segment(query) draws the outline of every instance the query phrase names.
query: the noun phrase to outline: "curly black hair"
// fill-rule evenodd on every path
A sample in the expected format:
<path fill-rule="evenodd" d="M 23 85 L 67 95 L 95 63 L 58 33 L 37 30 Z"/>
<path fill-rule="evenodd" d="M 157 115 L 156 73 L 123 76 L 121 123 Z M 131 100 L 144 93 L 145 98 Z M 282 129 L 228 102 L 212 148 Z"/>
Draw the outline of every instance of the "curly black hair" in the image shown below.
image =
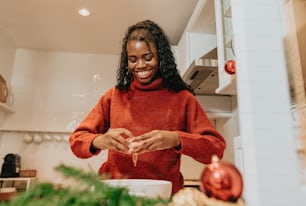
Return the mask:
<path fill-rule="evenodd" d="M 163 80 L 163 87 L 167 88 L 170 91 L 177 92 L 183 90 L 187 90 L 194 94 L 193 89 L 183 81 L 178 71 L 174 56 L 169 43 L 168 38 L 163 30 L 154 22 L 150 20 L 146 20 L 137 23 L 129 27 L 122 42 L 122 47 L 120 60 L 119 67 L 117 71 L 117 83 L 116 88 L 120 91 L 128 91 L 133 78 L 132 74 L 129 72 L 128 68 L 127 45 L 128 41 L 133 40 L 145 41 L 148 46 L 150 42 L 156 46 L 159 63 L 159 75 Z"/>

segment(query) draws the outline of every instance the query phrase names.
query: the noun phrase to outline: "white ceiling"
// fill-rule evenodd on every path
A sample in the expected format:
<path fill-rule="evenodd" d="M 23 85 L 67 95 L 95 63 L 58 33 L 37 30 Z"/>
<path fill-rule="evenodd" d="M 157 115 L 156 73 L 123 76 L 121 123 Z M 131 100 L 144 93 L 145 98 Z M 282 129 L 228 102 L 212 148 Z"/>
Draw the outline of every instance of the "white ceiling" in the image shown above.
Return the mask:
<path fill-rule="evenodd" d="M 199 0 L 0 0 L 0 32 L 5 32 L 16 44 L 16 48 L 24 48 L 76 52 L 102 53 L 113 54 L 119 54 L 121 41 L 128 26 L 141 20 L 150 19 L 157 23 L 165 30 L 168 35 L 172 45 L 177 45 L 178 42 L 198 1 Z M 87 7 L 91 12 L 90 17 L 81 17 L 78 13 L 78 8 Z"/>

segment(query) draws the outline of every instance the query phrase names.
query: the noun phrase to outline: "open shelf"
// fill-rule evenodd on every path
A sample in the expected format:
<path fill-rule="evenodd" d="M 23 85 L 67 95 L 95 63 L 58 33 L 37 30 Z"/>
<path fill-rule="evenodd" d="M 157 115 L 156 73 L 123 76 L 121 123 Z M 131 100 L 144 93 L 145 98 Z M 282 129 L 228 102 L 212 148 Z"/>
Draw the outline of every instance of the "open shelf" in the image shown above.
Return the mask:
<path fill-rule="evenodd" d="M 67 131 L 53 130 L 55 131 L 47 130 L 43 130 L 29 129 L 25 129 L 21 128 L 17 129 L 11 128 L 0 128 L 0 132 L 15 133 L 41 133 L 58 134 L 70 134 L 74 131 Z"/>

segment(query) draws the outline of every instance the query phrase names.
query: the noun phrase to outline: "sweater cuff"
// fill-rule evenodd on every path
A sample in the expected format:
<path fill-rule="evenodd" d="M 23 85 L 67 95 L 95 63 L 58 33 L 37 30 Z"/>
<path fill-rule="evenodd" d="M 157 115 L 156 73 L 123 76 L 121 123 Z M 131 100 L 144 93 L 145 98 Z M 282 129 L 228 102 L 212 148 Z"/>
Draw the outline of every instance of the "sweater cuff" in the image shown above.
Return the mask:
<path fill-rule="evenodd" d="M 101 150 L 95 147 L 94 146 L 92 142 L 91 141 L 90 148 L 89 149 L 92 154 L 95 154 Z"/>
<path fill-rule="evenodd" d="M 182 147 L 181 134 L 181 132 L 179 131 L 175 131 L 178 133 L 180 140 L 180 144 L 174 147 L 173 147 L 175 151 L 175 152 L 180 153 L 181 153 Z"/>
<path fill-rule="evenodd" d="M 173 148 L 177 151 L 180 151 L 181 149 L 181 144 L 178 145 Z"/>

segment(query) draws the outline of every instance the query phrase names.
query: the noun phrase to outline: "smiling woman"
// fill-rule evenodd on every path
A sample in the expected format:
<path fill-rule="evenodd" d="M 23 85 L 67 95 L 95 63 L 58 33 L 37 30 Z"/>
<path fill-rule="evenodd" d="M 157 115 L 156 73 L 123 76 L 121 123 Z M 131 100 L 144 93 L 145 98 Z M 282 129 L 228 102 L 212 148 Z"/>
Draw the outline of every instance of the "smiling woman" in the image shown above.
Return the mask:
<path fill-rule="evenodd" d="M 172 182 L 172 195 L 184 187 L 184 178 L 180 170 L 181 160 L 181 155 L 187 155 L 204 164 L 210 163 L 212 154 L 222 158 L 225 147 L 225 141 L 221 134 L 217 131 L 194 95 L 192 88 L 183 81 L 177 69 L 174 56 L 167 37 L 161 27 L 151 20 L 144 20 L 129 27 L 122 42 L 122 49 L 119 66 L 117 70 L 117 84 L 105 93 L 87 116 L 73 132 L 70 139 L 70 146 L 75 155 L 81 158 L 89 158 L 99 154 L 101 150 L 108 150 L 108 160 L 102 164 L 99 170 L 99 174 L 108 173 L 112 179 L 145 179 L 166 180 Z"/>

